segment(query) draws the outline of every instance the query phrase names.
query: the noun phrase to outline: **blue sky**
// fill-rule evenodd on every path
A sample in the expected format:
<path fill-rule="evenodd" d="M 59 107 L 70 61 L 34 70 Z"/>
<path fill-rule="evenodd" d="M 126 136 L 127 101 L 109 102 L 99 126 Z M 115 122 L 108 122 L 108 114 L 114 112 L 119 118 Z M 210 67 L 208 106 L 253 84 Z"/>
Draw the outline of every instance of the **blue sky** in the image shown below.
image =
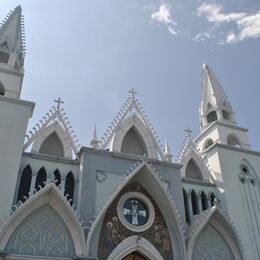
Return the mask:
<path fill-rule="evenodd" d="M 133 0 L 129 1 L 116 0 L 112 1 L 98 0 L 92 1 L 80 0 L 74 1 L 54 0 L 34 1 L 0 0 L 0 20 L 20 3 L 25 17 L 25 28 L 26 42 L 25 75 L 22 93 L 22 99 L 36 101 L 36 108 L 30 126 L 35 124 L 53 104 L 53 100 L 60 96 L 65 102 L 64 107 L 82 146 L 88 146 L 95 122 L 100 138 L 128 96 L 128 89 L 136 88 L 139 99 L 158 134 L 159 138 L 163 143 L 167 137 L 175 158 L 185 134 L 184 129 L 188 126 L 192 129 L 194 138 L 199 134 L 199 116 L 198 109 L 200 97 L 201 68 L 204 61 L 213 69 L 218 79 L 226 91 L 235 112 L 238 124 L 249 129 L 249 139 L 254 149 L 260 150 L 259 98 L 260 94 L 259 84 L 260 80 L 260 2 L 255 0 L 205 1 L 186 0 L 164 1 Z"/>

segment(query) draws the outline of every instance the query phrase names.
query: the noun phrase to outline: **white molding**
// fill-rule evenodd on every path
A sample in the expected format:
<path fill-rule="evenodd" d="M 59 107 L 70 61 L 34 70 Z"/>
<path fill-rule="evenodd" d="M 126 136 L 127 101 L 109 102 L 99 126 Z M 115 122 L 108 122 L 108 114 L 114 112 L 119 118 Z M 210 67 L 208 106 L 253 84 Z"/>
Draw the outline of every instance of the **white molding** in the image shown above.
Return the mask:
<path fill-rule="evenodd" d="M 39 130 L 38 135 L 34 143 L 33 142 L 32 151 L 34 153 L 39 153 L 40 148 L 42 144 L 48 136 L 55 132 L 58 136 L 63 146 L 64 152 L 64 157 L 67 158 L 72 158 L 72 149 L 69 138 L 64 130 L 60 125 L 58 122 L 54 122 L 46 127 Z"/>
<path fill-rule="evenodd" d="M 137 232 L 143 232 L 149 228 L 150 228 L 154 221 L 155 215 L 155 213 L 153 205 L 149 199 L 143 194 L 139 192 L 129 192 L 122 195 L 122 196 L 119 200 L 117 208 L 117 213 L 120 220 L 125 227 L 132 231 Z M 146 223 L 144 225 L 140 226 L 135 226 L 130 224 L 125 218 L 122 212 L 123 210 L 123 206 L 126 200 L 133 197 L 139 199 L 144 203 L 147 208 L 148 212 L 148 219 Z"/>
<path fill-rule="evenodd" d="M 220 210 L 216 207 L 212 208 L 214 209 L 211 209 L 208 215 L 204 217 L 204 219 L 200 221 L 195 221 L 192 226 L 191 225 L 189 229 L 191 233 L 191 237 L 189 236 L 188 242 L 187 246 L 188 260 L 191 260 L 194 247 L 196 242 L 199 237 L 200 233 L 203 231 L 207 224 L 212 224 L 216 229 L 223 237 L 227 243 L 231 250 L 236 260 L 241 260 L 243 259 L 243 255 L 242 251 L 241 242 L 235 229 L 234 230 L 234 226 Z M 219 215 L 224 222 L 228 225 L 230 229 L 229 231 L 224 229 L 219 221 L 215 217 L 216 213 L 219 213 Z M 236 241 L 233 240 L 231 236 L 234 236 L 236 239 Z M 230 232 L 234 233 L 232 234 L 228 233 Z"/>
<path fill-rule="evenodd" d="M 147 156 L 152 159 L 157 159 L 157 148 L 153 138 L 153 136 L 149 129 L 148 129 L 138 116 L 134 114 L 129 117 L 123 121 L 120 125 L 120 127 L 115 134 L 113 138 L 112 149 L 113 152 L 121 152 L 121 149 L 122 143 L 127 132 L 133 127 L 135 127 L 141 136 L 144 142 L 147 152 Z"/>
<path fill-rule="evenodd" d="M 97 239 L 95 235 L 97 231 L 99 237 L 99 229 L 102 224 L 105 215 L 107 210 L 111 204 L 115 199 L 123 188 L 130 182 L 132 178 L 138 174 L 143 168 L 146 168 L 151 177 L 155 180 L 158 185 L 158 193 L 160 189 L 164 196 L 163 200 L 167 203 L 167 208 L 162 208 L 160 209 L 164 218 L 166 222 L 171 239 L 171 244 L 174 252 L 178 252 L 185 260 L 186 254 L 186 247 L 184 235 L 184 226 L 183 228 L 181 217 L 177 209 L 175 202 L 170 193 L 166 190 L 165 186 L 160 179 L 158 175 L 147 162 L 148 161 L 143 161 L 142 163 L 135 167 L 129 175 L 125 177 L 125 178 L 118 187 L 116 191 L 112 194 L 101 211 L 99 212 L 91 226 L 87 239 L 87 254 L 89 257 L 93 240 Z M 160 207 L 166 207 L 165 203 L 162 205 L 157 205 Z M 168 210 L 171 216 L 165 215 Z M 166 217 L 171 219 L 170 221 L 165 218 Z M 155 196 L 153 199 L 156 200 Z M 140 182 L 141 186 L 143 184 Z"/>
<path fill-rule="evenodd" d="M 51 206 L 58 213 L 65 223 L 67 227 L 70 232 L 74 245 L 76 254 L 79 256 L 86 255 L 86 243 L 83 229 L 78 219 L 76 214 L 72 208 L 67 200 L 58 188 L 53 184 L 49 184 L 46 186 L 31 197 L 16 210 L 10 217 L 7 222 L 3 227 L 0 233 L 0 251 L 4 251 L 7 244 L 11 236 L 15 230 L 23 220 L 27 217 L 35 210 L 42 206 L 47 204 Z"/>
<path fill-rule="evenodd" d="M 136 235 L 129 237 L 122 241 L 112 252 L 107 259 L 108 260 L 120 260 L 135 251 L 139 252 L 150 259 L 155 260 L 163 260 L 163 258 L 161 255 L 153 245 L 147 240 L 142 237 L 140 237 Z"/>

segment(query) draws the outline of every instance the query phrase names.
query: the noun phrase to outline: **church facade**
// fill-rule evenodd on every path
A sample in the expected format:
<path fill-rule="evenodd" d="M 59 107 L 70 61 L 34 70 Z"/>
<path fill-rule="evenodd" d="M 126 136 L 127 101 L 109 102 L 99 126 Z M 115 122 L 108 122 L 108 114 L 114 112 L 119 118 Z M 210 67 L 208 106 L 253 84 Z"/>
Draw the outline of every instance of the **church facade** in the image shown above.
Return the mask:
<path fill-rule="evenodd" d="M 2 180 L 0 184 L 0 259 L 12 260 L 45 259 L 125 260 L 136 259 L 166 260 L 233 259 L 260 259 L 260 153 L 251 150 L 246 129 L 238 125 L 231 105 L 210 67 L 204 63 L 202 70 L 202 79 L 200 109 L 200 135 L 193 140 L 189 128 L 178 158 L 173 162 L 169 145 L 162 146 L 134 91 L 129 91 L 130 95 L 115 117 L 102 138 L 98 138 L 95 128 L 89 147 L 80 146 L 66 115 L 60 98 L 55 100 L 55 104 L 33 129 L 26 134 L 28 123 L 33 114 L 35 103 L 20 99 L 24 70 L 23 66 L 25 57 L 21 8 L 19 5 L 4 21 L 0 29 L 0 172 Z"/>

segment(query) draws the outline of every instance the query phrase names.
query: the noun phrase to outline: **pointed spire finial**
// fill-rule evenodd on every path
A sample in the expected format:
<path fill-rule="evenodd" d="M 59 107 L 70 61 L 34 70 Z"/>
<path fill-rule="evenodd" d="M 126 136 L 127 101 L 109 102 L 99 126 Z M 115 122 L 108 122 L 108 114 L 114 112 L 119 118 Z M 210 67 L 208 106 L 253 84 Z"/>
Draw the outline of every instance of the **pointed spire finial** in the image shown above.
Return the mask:
<path fill-rule="evenodd" d="M 129 93 L 131 94 L 132 100 L 135 100 L 135 95 L 137 95 L 137 93 L 133 87 L 130 91 L 129 89 Z"/>
<path fill-rule="evenodd" d="M 173 157 L 171 153 L 170 147 L 167 139 L 166 138 L 165 147 L 165 158 L 167 162 L 171 162 L 172 161 L 172 157 Z"/>
<path fill-rule="evenodd" d="M 1 27 L 0 28 L 0 48 L 5 48 L 6 50 L 7 51 L 11 53 L 15 53 L 20 60 L 21 64 L 23 64 L 24 55 L 25 55 L 24 43 L 24 39 L 23 35 L 24 33 L 23 22 L 22 9 L 20 5 L 18 5 L 6 18 L 3 22 Z"/>
<path fill-rule="evenodd" d="M 90 143 L 90 145 L 91 145 L 93 149 L 98 149 L 98 146 L 99 142 L 97 138 L 97 135 L 96 124 L 95 124 L 93 132 L 92 139 Z"/>
<path fill-rule="evenodd" d="M 64 104 L 64 100 L 63 102 L 60 97 L 56 100 L 53 101 L 58 104 L 57 105 L 57 107 L 56 105 L 57 110 L 61 110 L 60 109 L 61 104 Z"/>

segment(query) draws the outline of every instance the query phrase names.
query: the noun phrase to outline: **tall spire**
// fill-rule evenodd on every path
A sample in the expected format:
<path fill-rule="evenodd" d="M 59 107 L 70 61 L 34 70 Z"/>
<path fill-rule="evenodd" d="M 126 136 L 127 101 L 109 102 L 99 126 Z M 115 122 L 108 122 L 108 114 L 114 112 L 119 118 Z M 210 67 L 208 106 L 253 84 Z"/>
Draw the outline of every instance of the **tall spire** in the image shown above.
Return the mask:
<path fill-rule="evenodd" d="M 165 158 L 167 162 L 171 162 L 172 161 L 172 157 L 173 157 L 171 153 L 170 147 L 167 139 L 166 138 L 165 147 L 165 151 L 164 149 L 165 157 Z"/>
<path fill-rule="evenodd" d="M 90 144 L 91 145 L 93 149 L 98 149 L 99 142 L 97 138 L 97 135 L 96 124 L 95 124 L 92 137 Z"/>
<path fill-rule="evenodd" d="M 19 61 L 21 66 L 23 65 L 24 57 L 25 53 L 24 44 L 24 29 L 22 11 L 21 6 L 19 5 L 11 12 L 9 14 L 4 20 L 1 25 L 0 32 L 0 52 L 1 50 L 10 54 L 12 53 L 15 54 Z"/>
<path fill-rule="evenodd" d="M 221 86 L 211 68 L 204 62 L 202 69 L 201 97 L 200 106 L 201 126 L 201 130 L 204 130 L 207 125 L 212 122 L 218 120 L 222 120 L 222 119 L 231 121 L 231 122 L 235 123 L 234 113 L 230 104 L 227 99 L 227 96 L 224 90 Z"/>

